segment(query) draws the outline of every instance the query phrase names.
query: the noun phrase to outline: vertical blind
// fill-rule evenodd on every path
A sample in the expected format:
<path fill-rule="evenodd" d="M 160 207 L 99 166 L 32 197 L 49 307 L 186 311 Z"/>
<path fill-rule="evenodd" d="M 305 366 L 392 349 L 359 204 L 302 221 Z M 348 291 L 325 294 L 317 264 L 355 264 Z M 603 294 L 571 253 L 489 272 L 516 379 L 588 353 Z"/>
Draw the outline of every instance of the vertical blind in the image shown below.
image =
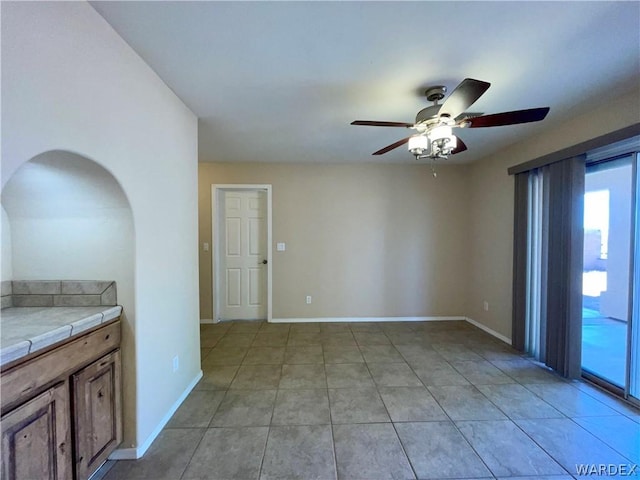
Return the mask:
<path fill-rule="evenodd" d="M 581 331 L 583 228 L 583 214 L 585 163 L 585 156 L 581 155 L 515 174 L 513 309 L 512 343 L 515 348 L 529 353 L 567 378 L 575 378 L 581 375 Z"/>

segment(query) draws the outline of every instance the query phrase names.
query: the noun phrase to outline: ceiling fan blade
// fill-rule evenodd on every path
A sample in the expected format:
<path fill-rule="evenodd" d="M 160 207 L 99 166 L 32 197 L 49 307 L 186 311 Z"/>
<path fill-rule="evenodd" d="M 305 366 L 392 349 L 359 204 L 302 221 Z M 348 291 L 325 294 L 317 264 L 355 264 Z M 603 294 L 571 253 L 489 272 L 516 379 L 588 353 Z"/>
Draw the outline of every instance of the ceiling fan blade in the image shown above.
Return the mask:
<path fill-rule="evenodd" d="M 461 138 L 456 136 L 457 141 L 456 139 L 457 144 L 455 149 L 452 150 L 450 154 L 453 155 L 467 150 L 467 146 L 466 145 L 462 140 Z"/>
<path fill-rule="evenodd" d="M 538 108 L 514 111 L 476 117 L 468 119 L 469 124 L 469 128 L 487 127 L 502 126 L 540 121 L 544 119 L 548 113 L 550 109 L 548 106 L 543 108 Z"/>
<path fill-rule="evenodd" d="M 440 116 L 444 115 L 449 117 L 454 118 L 463 113 L 469 107 L 479 99 L 491 85 L 490 83 L 469 78 L 466 78 L 456 87 L 444 102 L 439 111 Z"/>
<path fill-rule="evenodd" d="M 381 155 L 386 153 L 402 145 L 407 143 L 411 137 L 407 137 L 383 148 L 373 153 L 372 155 Z"/>
<path fill-rule="evenodd" d="M 373 126 L 394 127 L 403 127 L 410 128 L 414 126 L 414 124 L 407 123 L 401 122 L 376 121 L 371 121 L 357 120 L 352 122 L 351 121 L 351 125 Z"/>

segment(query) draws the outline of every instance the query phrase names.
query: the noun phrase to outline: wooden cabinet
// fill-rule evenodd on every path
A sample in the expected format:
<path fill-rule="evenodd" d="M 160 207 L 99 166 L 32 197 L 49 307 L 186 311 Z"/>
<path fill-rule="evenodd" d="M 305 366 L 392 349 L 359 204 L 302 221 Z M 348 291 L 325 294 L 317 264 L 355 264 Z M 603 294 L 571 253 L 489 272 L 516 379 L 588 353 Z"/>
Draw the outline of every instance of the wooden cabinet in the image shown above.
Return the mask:
<path fill-rule="evenodd" d="M 120 321 L 118 319 L 37 354 L 27 356 L 3 367 L 0 379 L 1 413 L 1 464 L 0 477 L 4 480 L 87 480 L 122 440 L 120 332 Z"/>
<path fill-rule="evenodd" d="M 75 452 L 76 472 L 78 479 L 86 479 L 102 464 L 122 440 L 121 413 L 120 351 L 116 350 L 73 375 L 73 385 L 75 433 Z"/>
<path fill-rule="evenodd" d="M 69 392 L 67 383 L 63 382 L 47 390 L 1 418 L 2 444 L 2 478 L 10 479 L 65 480 L 71 478 L 71 443 L 69 413 Z"/>

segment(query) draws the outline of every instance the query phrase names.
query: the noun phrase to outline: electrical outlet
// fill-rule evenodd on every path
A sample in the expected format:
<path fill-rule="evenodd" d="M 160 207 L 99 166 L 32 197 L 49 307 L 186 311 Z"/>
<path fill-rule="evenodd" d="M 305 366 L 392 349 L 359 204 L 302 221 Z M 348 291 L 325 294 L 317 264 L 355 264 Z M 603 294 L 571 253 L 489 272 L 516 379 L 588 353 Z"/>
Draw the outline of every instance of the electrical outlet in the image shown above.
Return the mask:
<path fill-rule="evenodd" d="M 312 302 L 312 297 L 309 295 L 307 295 L 306 298 L 306 304 L 311 304 Z"/>
<path fill-rule="evenodd" d="M 489 303 L 487 301 L 483 301 L 483 307 L 484 311 L 489 311 Z"/>
<path fill-rule="evenodd" d="M 179 368 L 179 357 L 177 354 L 173 359 L 172 363 L 173 371 L 174 372 L 176 372 Z"/>

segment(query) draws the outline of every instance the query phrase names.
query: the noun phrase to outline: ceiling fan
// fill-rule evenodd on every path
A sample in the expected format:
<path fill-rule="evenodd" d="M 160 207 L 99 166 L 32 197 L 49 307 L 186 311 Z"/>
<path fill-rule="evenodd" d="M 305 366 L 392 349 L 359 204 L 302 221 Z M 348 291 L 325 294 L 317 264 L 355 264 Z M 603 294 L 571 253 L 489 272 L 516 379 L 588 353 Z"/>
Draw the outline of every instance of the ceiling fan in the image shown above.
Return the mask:
<path fill-rule="evenodd" d="M 418 112 L 414 123 L 355 120 L 350 125 L 393 127 L 401 127 L 417 130 L 415 134 L 400 140 L 373 153 L 373 155 L 382 155 L 400 146 L 408 143 L 409 150 L 417 159 L 428 158 L 433 160 L 447 157 L 467 150 L 465 143 L 452 132 L 453 128 L 476 128 L 502 126 L 542 121 L 549 111 L 549 107 L 520 110 L 487 115 L 465 111 L 484 94 L 491 84 L 480 80 L 466 78 L 456 87 L 442 104 L 437 103 L 444 98 L 447 88 L 441 85 L 428 88 L 425 93 L 427 100 L 432 101 L 432 105 Z"/>

